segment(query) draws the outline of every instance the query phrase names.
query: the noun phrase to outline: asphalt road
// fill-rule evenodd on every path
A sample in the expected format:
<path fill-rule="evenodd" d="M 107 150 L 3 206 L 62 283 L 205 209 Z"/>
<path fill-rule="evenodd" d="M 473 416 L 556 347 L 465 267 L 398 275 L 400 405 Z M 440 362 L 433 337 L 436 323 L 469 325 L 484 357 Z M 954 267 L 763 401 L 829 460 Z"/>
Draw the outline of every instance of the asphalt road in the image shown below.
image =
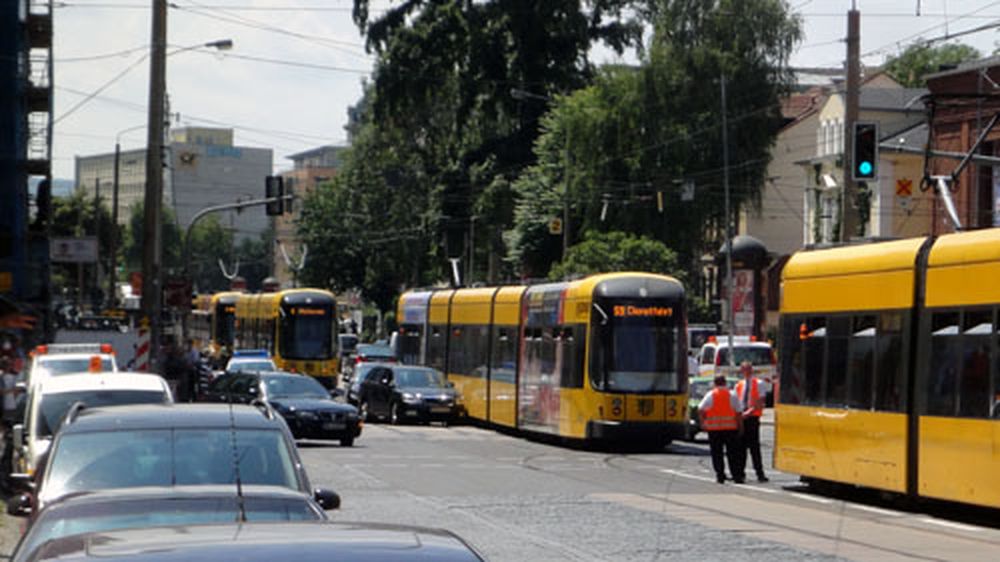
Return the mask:
<path fill-rule="evenodd" d="M 993 560 L 1000 547 L 1000 530 L 977 525 L 951 513 L 904 511 L 854 493 L 838 497 L 817 495 L 802 488 L 794 477 L 769 470 L 770 484 L 715 484 L 706 442 L 677 443 L 662 452 L 620 453 L 587 451 L 538 442 L 470 426 L 393 426 L 369 423 L 353 448 L 343 448 L 333 443 L 300 443 L 300 450 L 314 485 L 330 487 L 342 494 L 343 508 L 331 514 L 337 520 L 389 522 L 447 528 L 460 535 L 494 562 L 554 561 L 757 560 Z M 0 519 L 0 554 L 6 554 L 13 546 L 19 521 L 5 516 Z M 765 457 L 770 458 L 771 426 L 764 425 Z"/>
<path fill-rule="evenodd" d="M 343 507 L 335 519 L 391 522 L 448 528 L 463 537 L 492 561 L 523 561 L 786 560 L 993 560 L 1000 545 L 1000 531 L 919 512 L 903 512 L 875 504 L 816 495 L 799 486 L 797 478 L 769 470 L 770 484 L 715 484 L 706 442 L 674 444 L 662 453 L 630 454 L 584 451 L 527 440 L 476 427 L 392 426 L 369 423 L 354 448 L 306 444 L 299 447 L 315 485 L 330 486 L 342 494 Z M 769 460 L 773 429 L 766 425 L 762 431 Z"/>

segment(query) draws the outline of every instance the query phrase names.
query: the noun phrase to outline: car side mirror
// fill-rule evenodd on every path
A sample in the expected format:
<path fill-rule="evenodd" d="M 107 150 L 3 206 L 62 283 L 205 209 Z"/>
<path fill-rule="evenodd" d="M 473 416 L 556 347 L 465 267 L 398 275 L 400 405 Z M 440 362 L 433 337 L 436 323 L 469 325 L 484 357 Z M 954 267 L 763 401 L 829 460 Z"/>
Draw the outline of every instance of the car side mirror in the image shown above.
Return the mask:
<path fill-rule="evenodd" d="M 13 444 L 18 447 L 24 445 L 24 428 L 23 424 L 15 424 L 12 428 L 12 432 Z"/>
<path fill-rule="evenodd" d="M 386 386 L 390 386 L 392 381 L 388 378 L 388 377 L 384 377 L 380 379 L 380 384 Z"/>
<path fill-rule="evenodd" d="M 451 388 L 451 389 L 455 388 L 455 386 L 454 382 L 450 381 L 446 381 L 445 384 L 446 388 Z"/>
<path fill-rule="evenodd" d="M 329 391 L 330 396 L 333 398 L 337 398 L 341 397 L 345 394 L 344 393 L 343 389 L 339 388 L 334 388 Z"/>
<path fill-rule="evenodd" d="M 26 493 L 22 493 L 14 496 L 7 501 L 7 514 L 13 516 L 21 517 L 28 516 L 32 510 L 32 499 L 30 495 Z"/>
<path fill-rule="evenodd" d="M 316 488 L 314 491 L 314 500 L 325 510 L 336 510 L 340 508 L 341 504 L 341 498 L 337 493 L 332 490 L 324 488 Z"/>

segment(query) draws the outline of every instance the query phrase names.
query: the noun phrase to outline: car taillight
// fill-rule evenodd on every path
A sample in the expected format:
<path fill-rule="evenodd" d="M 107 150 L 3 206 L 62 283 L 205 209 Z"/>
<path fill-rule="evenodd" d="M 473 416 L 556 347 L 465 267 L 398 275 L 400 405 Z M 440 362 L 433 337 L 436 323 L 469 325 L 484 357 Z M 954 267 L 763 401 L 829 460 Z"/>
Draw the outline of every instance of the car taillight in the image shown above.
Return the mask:
<path fill-rule="evenodd" d="M 717 352 L 715 356 L 714 363 L 715 366 L 718 367 L 721 365 L 721 353 Z"/>
<path fill-rule="evenodd" d="M 108 344 L 101 344 L 100 349 L 101 353 L 108 354 L 113 354 L 114 352 L 112 345 Z"/>
<path fill-rule="evenodd" d="M 359 355 L 355 357 L 355 363 L 356 365 L 361 363 L 362 361 L 362 356 Z"/>

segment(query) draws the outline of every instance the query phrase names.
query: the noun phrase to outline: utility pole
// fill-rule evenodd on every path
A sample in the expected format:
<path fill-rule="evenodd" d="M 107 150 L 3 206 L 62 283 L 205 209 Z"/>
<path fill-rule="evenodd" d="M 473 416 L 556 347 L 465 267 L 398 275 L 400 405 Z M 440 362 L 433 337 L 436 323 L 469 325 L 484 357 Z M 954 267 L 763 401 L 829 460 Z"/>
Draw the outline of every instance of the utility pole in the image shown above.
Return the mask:
<path fill-rule="evenodd" d="M 852 1 L 852 9 L 848 12 L 847 25 L 847 76 L 844 126 L 843 169 L 842 223 L 839 240 L 846 242 L 859 233 L 859 211 L 856 206 L 857 202 L 857 184 L 853 179 L 854 125 L 858 118 L 859 106 L 860 62 L 859 50 L 860 34 L 860 13 L 856 8 L 856 4 Z"/>
<path fill-rule="evenodd" d="M 166 83 L 167 0 L 152 0 L 152 20 L 146 162 L 146 181 L 144 197 L 143 249 L 142 272 L 143 276 L 142 295 L 142 311 L 149 321 L 151 346 L 150 361 L 151 371 L 158 372 L 160 367 L 159 354 L 161 339 L 162 290 L 161 283 L 161 219 L 163 192 L 164 100 Z"/>
<path fill-rule="evenodd" d="M 727 312 L 726 317 L 727 323 L 728 345 L 729 351 L 728 355 L 730 367 L 735 367 L 735 359 L 733 351 L 734 313 L 733 307 L 734 287 L 732 268 L 732 227 L 730 203 L 728 130 L 727 111 L 726 77 L 723 72 L 720 79 L 722 108 L 722 136 L 724 201 L 726 248 L 726 273 L 727 295 L 726 302 Z"/>
<path fill-rule="evenodd" d="M 94 290 L 93 294 L 96 295 L 101 287 L 100 278 L 100 235 L 101 231 L 100 214 L 101 209 L 100 202 L 100 178 L 95 178 L 94 213 L 94 234 L 98 249 L 96 261 L 94 263 Z"/>
<path fill-rule="evenodd" d="M 111 217 L 111 229 L 109 241 L 108 297 L 108 308 L 114 308 L 117 304 L 117 244 L 118 222 L 119 185 L 120 143 L 116 138 L 113 168 L 113 183 Z"/>

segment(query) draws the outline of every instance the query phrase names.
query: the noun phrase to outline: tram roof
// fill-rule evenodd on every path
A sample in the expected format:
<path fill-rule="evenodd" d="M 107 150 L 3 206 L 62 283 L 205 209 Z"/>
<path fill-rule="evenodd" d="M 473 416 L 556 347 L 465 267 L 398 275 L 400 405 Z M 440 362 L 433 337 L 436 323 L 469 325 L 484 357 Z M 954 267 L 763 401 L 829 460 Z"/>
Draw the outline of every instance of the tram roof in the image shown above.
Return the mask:
<path fill-rule="evenodd" d="M 798 252 L 790 258 L 783 270 L 783 280 L 789 280 L 905 270 L 913 270 L 918 251 L 926 239 L 922 237 L 903 240 Z"/>

